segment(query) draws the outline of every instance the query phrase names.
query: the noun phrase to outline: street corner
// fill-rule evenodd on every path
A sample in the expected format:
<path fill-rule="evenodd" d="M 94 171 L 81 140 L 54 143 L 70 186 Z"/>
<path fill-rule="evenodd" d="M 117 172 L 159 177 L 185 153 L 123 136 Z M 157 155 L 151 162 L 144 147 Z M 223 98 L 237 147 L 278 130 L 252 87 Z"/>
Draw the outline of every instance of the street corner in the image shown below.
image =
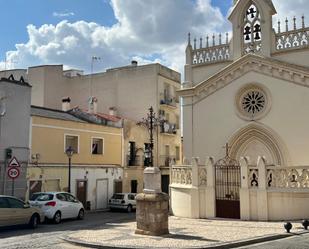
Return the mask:
<path fill-rule="evenodd" d="M 264 242 L 272 241 L 295 236 L 306 233 L 308 233 L 299 226 L 295 226 L 292 233 L 288 233 L 284 230 L 282 222 L 250 222 L 231 220 L 197 220 L 175 217 L 169 217 L 169 227 L 170 233 L 162 236 L 147 236 L 135 234 L 136 222 L 118 223 L 107 223 L 103 226 L 95 230 L 85 230 L 67 235 L 63 239 L 72 244 L 88 247 L 103 248 L 187 248 L 226 248 L 246 246 Z"/>

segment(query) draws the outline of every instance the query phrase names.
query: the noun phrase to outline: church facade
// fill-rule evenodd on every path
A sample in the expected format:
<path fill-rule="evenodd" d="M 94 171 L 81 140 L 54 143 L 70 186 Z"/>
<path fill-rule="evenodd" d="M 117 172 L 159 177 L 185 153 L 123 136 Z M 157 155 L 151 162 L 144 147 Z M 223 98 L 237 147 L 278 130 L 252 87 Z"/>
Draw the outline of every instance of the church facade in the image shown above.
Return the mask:
<path fill-rule="evenodd" d="M 271 0 L 237 0 L 228 19 L 232 24 L 232 38 L 229 40 L 228 34 L 191 40 L 190 34 L 186 51 L 185 81 L 179 94 L 183 102 L 183 123 L 184 165 L 171 168 L 171 206 L 175 215 L 194 218 L 239 218 L 245 220 L 274 220 L 301 219 L 309 217 L 309 153 L 309 34 L 309 29 L 305 24 L 305 18 L 287 20 L 273 24 L 273 16 L 277 12 Z"/>

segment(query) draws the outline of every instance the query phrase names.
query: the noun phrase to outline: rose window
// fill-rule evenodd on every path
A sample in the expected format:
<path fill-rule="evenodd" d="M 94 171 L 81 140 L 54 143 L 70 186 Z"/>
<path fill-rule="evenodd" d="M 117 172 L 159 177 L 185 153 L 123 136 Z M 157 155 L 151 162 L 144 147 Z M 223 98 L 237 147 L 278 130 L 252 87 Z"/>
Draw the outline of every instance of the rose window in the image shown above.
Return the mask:
<path fill-rule="evenodd" d="M 254 115 L 262 111 L 265 107 L 265 96 L 262 92 L 258 91 L 249 91 L 243 98 L 242 102 L 242 106 L 245 111 L 250 114 Z"/>
<path fill-rule="evenodd" d="M 269 111 L 271 107 L 270 95 L 269 90 L 265 87 L 259 84 L 248 84 L 239 90 L 235 97 L 235 102 L 237 109 L 237 113 L 240 118 L 251 121 L 260 119 L 266 115 Z"/>

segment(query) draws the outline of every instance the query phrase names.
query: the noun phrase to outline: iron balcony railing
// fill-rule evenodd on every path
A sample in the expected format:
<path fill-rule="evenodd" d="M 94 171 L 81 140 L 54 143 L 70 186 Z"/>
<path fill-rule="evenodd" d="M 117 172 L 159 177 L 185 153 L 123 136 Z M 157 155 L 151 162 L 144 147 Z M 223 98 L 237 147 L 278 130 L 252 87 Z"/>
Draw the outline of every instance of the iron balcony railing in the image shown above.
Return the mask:
<path fill-rule="evenodd" d="M 162 105 L 166 105 L 174 107 L 177 107 L 177 98 L 172 96 L 166 95 L 161 95 L 160 104 Z"/>
<path fill-rule="evenodd" d="M 159 166 L 164 167 L 171 167 L 171 166 L 176 164 L 176 158 L 175 156 L 167 155 L 161 155 L 159 159 Z"/>
<path fill-rule="evenodd" d="M 142 165 L 142 161 L 140 156 L 138 155 L 127 155 L 127 165 L 125 166 L 140 166 Z"/>
<path fill-rule="evenodd" d="M 160 131 L 161 133 L 172 134 L 177 134 L 177 126 L 178 125 L 167 122 L 163 122 L 165 123 L 162 123 L 160 127 Z"/>

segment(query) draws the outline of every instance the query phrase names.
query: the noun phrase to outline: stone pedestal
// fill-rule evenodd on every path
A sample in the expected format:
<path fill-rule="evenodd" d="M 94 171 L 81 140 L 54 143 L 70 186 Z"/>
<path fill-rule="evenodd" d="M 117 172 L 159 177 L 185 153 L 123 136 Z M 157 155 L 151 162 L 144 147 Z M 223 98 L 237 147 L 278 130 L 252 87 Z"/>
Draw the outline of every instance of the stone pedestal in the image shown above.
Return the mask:
<path fill-rule="evenodd" d="M 169 196 L 165 193 L 161 193 L 151 194 L 142 193 L 137 195 L 136 200 L 137 201 L 136 214 L 137 228 L 135 232 L 137 234 L 156 236 L 167 234 L 169 233 L 168 226 L 168 216 L 169 212 L 168 207 Z"/>
<path fill-rule="evenodd" d="M 144 170 L 144 191 L 136 196 L 136 214 L 137 228 L 135 232 L 137 234 L 156 236 L 167 234 L 169 233 L 168 227 L 169 201 L 169 196 L 166 194 L 161 192 L 161 174 L 159 168 L 155 167 L 149 167 Z"/>

